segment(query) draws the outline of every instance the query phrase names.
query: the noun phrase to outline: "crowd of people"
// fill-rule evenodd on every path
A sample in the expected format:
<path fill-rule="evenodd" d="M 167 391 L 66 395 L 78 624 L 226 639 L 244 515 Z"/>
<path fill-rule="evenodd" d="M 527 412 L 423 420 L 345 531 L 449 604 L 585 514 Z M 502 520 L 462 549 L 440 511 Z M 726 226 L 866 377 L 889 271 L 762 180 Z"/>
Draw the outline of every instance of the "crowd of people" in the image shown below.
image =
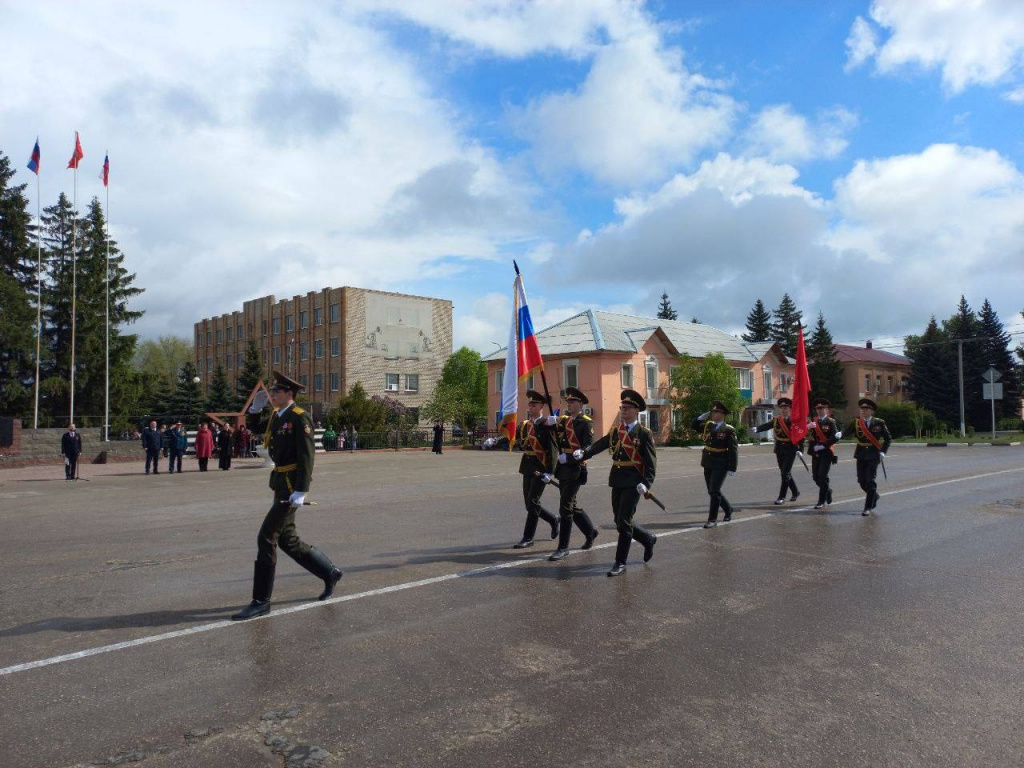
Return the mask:
<path fill-rule="evenodd" d="M 207 472 L 210 458 L 217 456 L 219 470 L 230 471 L 232 458 L 255 456 L 255 449 L 261 438 L 244 425 L 236 429 L 230 425 L 204 421 L 200 424 L 194 440 L 194 451 L 199 471 Z M 169 425 L 159 424 L 155 419 L 137 435 L 145 452 L 145 474 L 159 474 L 162 460 L 167 460 L 167 473 L 182 472 L 182 461 L 189 448 L 187 428 L 179 421 Z"/>

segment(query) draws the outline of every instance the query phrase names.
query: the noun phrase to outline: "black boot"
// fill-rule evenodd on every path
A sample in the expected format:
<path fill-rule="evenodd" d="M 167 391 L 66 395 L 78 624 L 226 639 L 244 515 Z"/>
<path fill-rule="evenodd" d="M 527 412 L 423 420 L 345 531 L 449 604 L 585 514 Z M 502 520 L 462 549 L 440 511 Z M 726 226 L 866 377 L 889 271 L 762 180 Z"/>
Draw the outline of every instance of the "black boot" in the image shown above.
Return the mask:
<path fill-rule="evenodd" d="M 306 554 L 296 558 L 296 562 L 316 576 L 324 581 L 325 588 L 317 599 L 322 601 L 330 597 L 337 583 L 342 578 L 343 574 L 322 551 L 312 546 Z"/>
<path fill-rule="evenodd" d="M 778 494 L 777 499 L 774 503 L 777 505 L 780 505 L 784 503 L 786 499 L 787 491 L 790 485 L 791 481 L 784 477 L 781 482 L 780 490 Z"/>
<path fill-rule="evenodd" d="M 254 565 L 253 598 L 250 604 L 232 617 L 232 620 L 244 620 L 254 618 L 269 613 L 270 607 L 270 599 L 273 589 L 275 570 L 274 564 L 267 564 L 256 561 Z"/>
<path fill-rule="evenodd" d="M 551 539 L 553 540 L 559 538 L 560 524 L 560 519 L 546 510 L 542 508 L 539 516 L 551 525 Z"/>
<path fill-rule="evenodd" d="M 648 562 L 653 558 L 654 546 L 657 540 L 657 536 L 641 526 L 634 525 L 634 538 L 641 543 L 644 548 L 643 562 Z"/>
<path fill-rule="evenodd" d="M 708 519 L 703 528 L 714 528 L 717 524 L 717 519 L 720 503 L 720 497 L 716 496 L 711 496 L 710 501 L 710 506 Z"/>
<path fill-rule="evenodd" d="M 729 502 L 723 496 L 721 500 L 722 508 L 726 511 L 722 522 L 731 522 L 733 513 L 733 508 Z"/>
<path fill-rule="evenodd" d="M 558 544 L 557 546 L 558 550 L 568 550 L 572 531 L 572 517 L 564 517 L 560 519 L 559 529 Z"/>
<path fill-rule="evenodd" d="M 614 576 L 621 574 L 626 570 L 626 563 L 632 539 L 632 534 L 619 531 L 615 559 L 615 563 L 607 575 Z"/>

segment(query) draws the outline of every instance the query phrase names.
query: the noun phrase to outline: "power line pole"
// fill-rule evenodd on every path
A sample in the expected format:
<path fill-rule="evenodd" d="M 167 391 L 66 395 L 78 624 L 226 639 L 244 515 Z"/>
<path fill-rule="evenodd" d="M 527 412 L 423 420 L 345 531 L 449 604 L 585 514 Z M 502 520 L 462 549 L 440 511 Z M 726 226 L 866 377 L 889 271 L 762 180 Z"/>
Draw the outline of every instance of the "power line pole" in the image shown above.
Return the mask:
<path fill-rule="evenodd" d="M 959 381 L 959 397 L 960 419 L 960 431 L 961 437 L 966 437 L 965 420 L 964 389 L 963 360 L 963 339 L 958 339 L 958 359 Z"/>

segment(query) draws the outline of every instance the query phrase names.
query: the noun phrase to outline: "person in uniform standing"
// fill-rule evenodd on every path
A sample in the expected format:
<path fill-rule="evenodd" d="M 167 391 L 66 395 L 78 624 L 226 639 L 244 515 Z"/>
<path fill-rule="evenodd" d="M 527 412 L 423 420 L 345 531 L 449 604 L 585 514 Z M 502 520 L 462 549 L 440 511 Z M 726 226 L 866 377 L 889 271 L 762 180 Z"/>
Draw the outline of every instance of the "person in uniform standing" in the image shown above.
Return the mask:
<path fill-rule="evenodd" d="M 560 520 L 541 506 L 540 498 L 547 484 L 553 476 L 558 449 L 554 429 L 541 414 L 545 397 L 533 389 L 526 392 L 528 417 L 517 426 L 516 443 L 523 452 L 519 469 L 522 479 L 523 494 L 527 515 L 522 538 L 513 548 L 520 549 L 532 546 L 539 518 L 551 525 L 551 539 L 558 538 Z"/>
<path fill-rule="evenodd" d="M 77 480 L 77 467 L 80 456 L 82 452 L 82 444 L 81 435 L 77 433 L 75 424 L 71 423 L 66 433 L 61 437 L 61 453 L 64 459 L 66 481 Z"/>
<path fill-rule="evenodd" d="M 838 462 L 834 446 L 841 434 L 835 421 L 829 414 L 831 403 L 827 398 L 817 398 L 815 402 L 815 418 L 809 423 L 807 437 L 812 459 L 812 476 L 818 488 L 818 499 L 813 509 L 820 510 L 832 504 L 832 496 L 829 475 L 832 465 Z"/>
<path fill-rule="evenodd" d="M 177 472 L 181 473 L 182 458 L 187 447 L 187 440 L 184 429 L 181 422 L 176 422 L 168 432 L 170 436 L 168 472 L 172 475 L 175 471 L 175 466 L 177 466 Z"/>
<path fill-rule="evenodd" d="M 780 411 L 780 415 L 749 431 L 751 436 L 771 430 L 774 438 L 774 452 L 781 475 L 781 483 L 779 492 L 774 504 L 781 505 L 785 503 L 787 490 L 792 493 L 790 501 L 796 502 L 800 494 L 792 474 L 792 470 L 797 454 L 803 455 L 804 438 L 795 443 L 791 439 L 792 422 L 790 417 L 792 404 L 791 398 L 782 397 L 777 400 Z"/>
<path fill-rule="evenodd" d="M 862 516 L 868 516 L 875 509 L 880 498 L 877 488 L 876 477 L 879 463 L 883 461 L 891 443 L 891 436 L 884 421 L 873 416 L 878 407 L 875 402 L 868 398 L 862 398 L 858 402 L 860 416 L 843 431 L 856 437 L 857 443 L 854 454 L 855 458 L 858 484 L 865 493 L 865 502 Z"/>
<path fill-rule="evenodd" d="M 618 537 L 614 564 L 607 575 L 613 577 L 625 572 L 629 550 L 634 539 L 644 547 L 643 562 L 650 562 L 658 536 L 633 521 L 640 497 L 648 493 L 654 481 L 656 472 L 656 451 L 651 431 L 639 423 L 639 413 L 646 409 L 645 399 L 633 389 L 623 389 L 620 395 L 620 423 L 586 449 L 578 449 L 573 452 L 573 459 L 584 461 L 606 450 L 611 454 L 612 462 L 608 483 L 611 488 L 611 501 Z"/>
<path fill-rule="evenodd" d="M 229 423 L 218 433 L 217 438 L 216 437 L 219 450 L 219 469 L 224 470 L 230 470 L 233 450 L 233 429 Z"/>
<path fill-rule="evenodd" d="M 146 453 L 145 473 L 150 475 L 150 467 L 152 463 L 152 470 L 154 475 L 159 474 L 159 465 L 160 453 L 162 445 L 162 436 L 160 432 L 157 428 L 157 422 L 153 419 L 143 431 L 141 438 L 142 445 Z"/>
<path fill-rule="evenodd" d="M 308 413 L 294 403 L 294 397 L 302 388 L 301 384 L 274 370 L 274 382 L 269 389 L 271 403 L 274 409 L 265 432 L 265 445 L 274 464 L 269 483 L 274 499 L 258 534 L 258 554 L 254 566 L 252 601 L 246 608 L 232 616 L 232 620 L 245 620 L 269 613 L 275 575 L 278 546 L 300 565 L 324 581 L 324 589 L 317 599 L 324 600 L 330 597 L 343 574 L 323 552 L 301 540 L 296 529 L 295 514 L 303 505 L 311 483 L 315 452 L 312 422 Z"/>
<path fill-rule="evenodd" d="M 558 548 L 548 559 L 552 561 L 562 560 L 568 553 L 573 522 L 585 536 L 585 542 L 580 549 L 589 550 L 599 533 L 585 511 L 576 506 L 577 491 L 587 480 L 587 470 L 585 465 L 574 458 L 575 451 L 589 448 L 593 441 L 592 432 L 592 420 L 582 412 L 589 400 L 582 391 L 574 387 L 566 387 L 564 398 L 567 412 L 556 421 L 555 429 L 559 450 L 555 475 L 560 484 L 560 495 L 559 514 L 560 519 Z"/>
<path fill-rule="evenodd" d="M 704 528 L 716 527 L 719 508 L 725 510 L 724 522 L 731 521 L 734 509 L 721 491 L 726 477 L 736 474 L 738 463 L 738 444 L 734 428 L 724 421 L 730 410 L 722 403 L 715 400 L 710 411 L 700 415 L 692 425 L 693 430 L 699 433 L 704 444 L 701 461 L 710 502 L 708 521 L 704 524 Z"/>

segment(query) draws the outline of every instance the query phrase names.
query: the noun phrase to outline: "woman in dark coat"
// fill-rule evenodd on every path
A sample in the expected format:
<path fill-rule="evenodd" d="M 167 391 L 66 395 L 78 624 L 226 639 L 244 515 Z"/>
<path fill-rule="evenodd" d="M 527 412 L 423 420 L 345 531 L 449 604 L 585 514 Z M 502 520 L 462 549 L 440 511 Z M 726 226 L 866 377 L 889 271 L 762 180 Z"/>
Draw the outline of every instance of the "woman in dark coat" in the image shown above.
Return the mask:
<path fill-rule="evenodd" d="M 438 454 L 442 454 L 443 432 L 443 425 L 438 421 L 433 428 L 433 443 L 432 452 Z"/>

